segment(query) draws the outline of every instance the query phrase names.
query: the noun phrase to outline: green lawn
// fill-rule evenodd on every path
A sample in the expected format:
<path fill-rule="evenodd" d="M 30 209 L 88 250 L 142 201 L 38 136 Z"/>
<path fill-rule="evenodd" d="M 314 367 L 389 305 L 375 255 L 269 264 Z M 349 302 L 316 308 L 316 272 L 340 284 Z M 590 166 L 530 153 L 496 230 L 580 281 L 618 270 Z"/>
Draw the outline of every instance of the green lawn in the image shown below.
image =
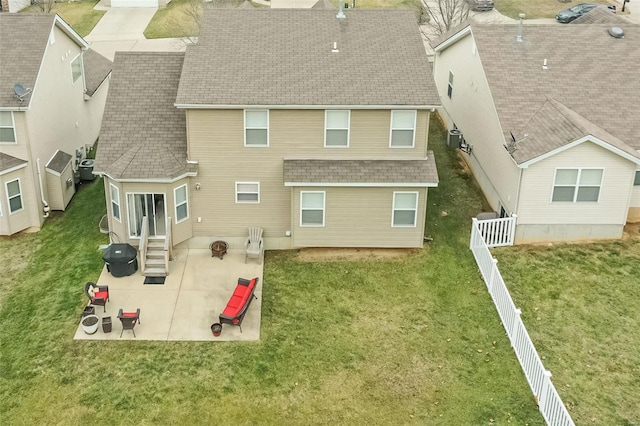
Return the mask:
<path fill-rule="evenodd" d="M 580 3 L 589 3 L 589 1 L 583 0 L 559 1 L 561 0 L 495 0 L 495 8 L 501 13 L 517 20 L 519 13 L 525 13 L 526 19 L 545 18 L 554 18 L 559 11 L 566 9 Z M 622 5 L 614 0 L 599 0 L 594 3 L 611 4 L 616 4 L 620 10 Z"/>
<path fill-rule="evenodd" d="M 106 12 L 92 9 L 97 4 L 99 0 L 82 0 L 73 2 L 56 2 L 51 13 L 56 13 L 62 17 L 77 32 L 83 37 L 87 36 Z M 38 6 L 30 6 L 20 12 L 39 12 Z"/>
<path fill-rule="evenodd" d="M 517 306 L 522 309 L 522 316 L 546 368 L 553 372 L 552 380 L 577 424 L 633 425 L 640 422 L 640 239 L 636 237 L 624 241 L 575 245 L 514 247 L 497 250 L 494 254 L 499 261 L 499 267 Z"/>
<path fill-rule="evenodd" d="M 84 281 L 96 279 L 103 263 L 97 247 L 106 240 L 98 231 L 98 221 L 105 211 L 103 189 L 99 180 L 77 193 L 66 213 L 52 215 L 40 233 L 0 239 L 0 262 L 13 268 L 3 270 L 0 316 L 0 404 L 4 424 L 222 424 L 316 425 L 409 424 L 461 425 L 492 424 L 543 424 L 534 401 L 467 246 L 471 215 L 481 210 L 481 199 L 452 152 L 446 151 L 443 128 L 433 125 L 429 145 L 436 150 L 441 184 L 429 194 L 428 232 L 435 240 L 399 259 L 307 263 L 297 258 L 296 251 L 267 252 L 265 263 L 261 340 L 255 343 L 218 342 L 72 341 L 86 297 L 82 294 Z"/>

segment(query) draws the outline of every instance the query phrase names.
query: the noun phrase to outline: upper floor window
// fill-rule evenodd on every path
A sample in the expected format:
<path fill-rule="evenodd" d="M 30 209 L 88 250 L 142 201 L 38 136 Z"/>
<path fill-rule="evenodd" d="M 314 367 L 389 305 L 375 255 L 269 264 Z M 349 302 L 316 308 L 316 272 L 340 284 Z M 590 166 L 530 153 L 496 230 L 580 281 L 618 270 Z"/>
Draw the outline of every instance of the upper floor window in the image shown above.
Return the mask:
<path fill-rule="evenodd" d="M 398 191 L 393 193 L 393 211 L 392 226 L 397 227 L 415 227 L 416 223 L 418 204 L 418 192 L 408 192 Z"/>
<path fill-rule="evenodd" d="M 176 220 L 176 224 L 188 218 L 188 206 L 187 189 L 187 185 L 185 184 L 174 189 L 174 197 Z"/>
<path fill-rule="evenodd" d="M 556 169 L 552 198 L 552 202 L 597 202 L 599 199 L 599 195 L 601 187 L 603 174 L 603 169 L 576 169 Z"/>
<path fill-rule="evenodd" d="M 7 196 L 10 215 L 23 209 L 22 195 L 21 192 L 20 180 L 18 179 L 6 183 Z"/>
<path fill-rule="evenodd" d="M 236 182 L 236 203 L 260 203 L 260 184 L 257 182 Z"/>
<path fill-rule="evenodd" d="M 0 111 L 0 143 L 15 143 L 16 141 L 14 126 L 13 113 L 9 111 Z"/>
<path fill-rule="evenodd" d="M 447 92 L 447 96 L 450 98 L 452 98 L 453 86 L 454 76 L 452 72 L 450 71 L 449 70 L 448 83 Z"/>
<path fill-rule="evenodd" d="M 110 192 L 111 200 L 112 214 L 113 218 L 114 218 L 120 222 L 121 221 L 120 208 L 120 203 L 119 188 L 112 184 L 110 184 Z"/>
<path fill-rule="evenodd" d="M 349 136 L 350 114 L 350 110 L 327 110 L 325 116 L 325 147 L 349 147 Z"/>
<path fill-rule="evenodd" d="M 416 110 L 395 110 L 391 112 L 391 128 L 390 147 L 413 148 L 415 139 L 416 114 Z"/>
<path fill-rule="evenodd" d="M 300 194 L 301 197 L 300 202 L 300 207 L 301 211 L 300 216 L 300 226 L 313 226 L 320 227 L 324 226 L 325 214 L 325 191 L 302 191 Z"/>
<path fill-rule="evenodd" d="M 268 132 L 269 114 L 269 110 L 245 110 L 245 146 L 269 146 L 269 141 Z"/>
<path fill-rule="evenodd" d="M 636 171 L 634 181 L 634 186 L 640 186 L 640 171 Z"/>
<path fill-rule="evenodd" d="M 73 82 L 76 82 L 83 74 L 83 70 L 82 57 L 83 56 L 79 55 L 77 57 L 73 59 L 71 63 L 71 67 Z"/>

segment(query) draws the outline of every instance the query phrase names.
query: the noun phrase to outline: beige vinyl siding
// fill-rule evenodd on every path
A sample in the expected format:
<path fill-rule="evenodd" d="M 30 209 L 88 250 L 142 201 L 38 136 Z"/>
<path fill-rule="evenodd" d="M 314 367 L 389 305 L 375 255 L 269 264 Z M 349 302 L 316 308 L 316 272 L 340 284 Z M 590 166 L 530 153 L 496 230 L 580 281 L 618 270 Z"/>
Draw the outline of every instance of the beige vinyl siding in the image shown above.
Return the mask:
<path fill-rule="evenodd" d="M 518 218 L 518 225 L 535 224 L 600 224 L 623 225 L 626 219 L 636 165 L 629 161 L 593 143 L 586 142 L 537 163 L 524 170 L 522 182 L 522 193 L 527 195 L 522 197 Z M 556 168 L 604 168 L 599 202 L 551 202 Z"/>
<path fill-rule="evenodd" d="M 628 214 L 627 221 L 633 223 L 640 222 L 640 186 L 634 186 L 632 190 L 630 202 L 630 206 Z"/>
<path fill-rule="evenodd" d="M 324 148 L 325 110 L 269 110 L 269 147 L 244 147 L 244 110 L 188 110 L 187 123 L 190 159 L 199 162 L 198 176 L 191 180 L 202 184 L 199 191 L 191 190 L 191 213 L 194 236 L 244 237 L 249 226 L 260 226 L 264 228 L 265 239 L 283 237 L 291 225 L 291 190 L 283 185 L 283 161 L 285 157 L 322 158 L 389 158 L 424 157 L 426 150 L 427 129 L 429 117 L 427 111 L 418 111 L 415 149 L 389 149 L 390 111 L 374 111 L 352 110 L 349 149 Z M 239 204 L 235 202 L 235 182 L 260 182 L 260 204 Z"/>
<path fill-rule="evenodd" d="M 75 193 L 75 186 L 73 183 L 73 170 L 71 166 L 72 159 L 60 175 L 58 175 L 45 168 L 46 172 L 43 177 L 46 181 L 47 192 L 49 196 L 48 202 L 52 210 L 64 211 L 66 207 Z M 67 186 L 67 180 L 71 178 L 72 186 Z"/>
<path fill-rule="evenodd" d="M 127 195 L 133 193 L 140 193 L 163 194 L 165 206 L 165 215 L 172 218 L 172 236 L 174 245 L 184 241 L 192 237 L 192 222 L 193 216 L 191 202 L 191 195 L 193 191 L 192 185 L 187 178 L 171 183 L 152 183 L 138 182 L 134 183 L 122 182 L 116 182 L 105 177 L 104 182 L 109 220 L 110 231 L 115 233 L 114 238 L 120 241 L 129 243 L 136 246 L 140 243 L 138 238 L 129 238 L 128 219 L 128 204 Z M 175 223 L 174 188 L 182 185 L 187 184 L 189 201 L 189 219 L 183 221 L 178 224 Z M 111 217 L 111 206 L 110 183 L 119 188 L 120 192 L 120 202 L 121 222 Z"/>
<path fill-rule="evenodd" d="M 422 247 L 423 241 L 426 199 L 426 188 L 373 188 L 351 187 L 295 187 L 293 193 L 292 218 L 292 226 L 293 246 L 301 247 Z M 300 227 L 300 191 L 325 191 L 325 225 L 321 227 Z M 393 191 L 418 191 L 418 209 L 415 227 L 392 227 Z"/>
<path fill-rule="evenodd" d="M 467 142 L 473 146 L 472 155 L 462 154 L 480 185 L 492 209 L 499 211 L 499 204 L 503 205 L 508 212 L 515 212 L 518 193 L 519 171 L 515 163 L 504 147 L 505 142 L 503 133 L 483 67 L 479 51 L 474 53 L 474 43 L 472 35 L 469 35 L 437 54 L 434 69 L 434 77 L 443 106 L 446 111 L 443 115 L 447 119 L 450 128 L 455 124 L 463 134 Z M 453 91 L 451 99 L 446 95 L 450 71 L 454 74 Z M 516 129 L 504 129 L 505 132 Z"/>

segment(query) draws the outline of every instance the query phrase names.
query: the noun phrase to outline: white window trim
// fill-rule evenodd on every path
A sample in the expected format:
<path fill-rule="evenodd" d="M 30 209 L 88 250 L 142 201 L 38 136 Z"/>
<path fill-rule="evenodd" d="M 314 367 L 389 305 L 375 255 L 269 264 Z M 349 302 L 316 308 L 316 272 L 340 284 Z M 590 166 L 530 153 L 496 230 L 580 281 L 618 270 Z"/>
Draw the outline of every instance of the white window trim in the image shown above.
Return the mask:
<path fill-rule="evenodd" d="M 389 147 L 396 149 L 411 149 L 415 148 L 416 127 L 417 119 L 417 110 L 392 110 L 391 113 L 390 129 L 389 138 Z M 394 112 L 406 112 L 409 111 L 414 111 L 414 120 L 412 129 L 406 128 L 394 128 L 393 123 Z M 413 132 L 412 138 L 412 142 L 411 146 L 395 146 L 392 144 L 393 140 L 393 130 L 412 130 Z"/>
<path fill-rule="evenodd" d="M 20 181 L 20 177 L 12 180 L 5 183 L 5 187 L 7 203 L 7 208 L 10 216 L 11 215 L 18 213 L 24 210 L 25 206 L 24 205 L 24 198 L 22 192 L 22 186 Z M 14 182 L 18 181 L 19 191 L 18 195 L 13 195 L 15 196 L 10 197 L 9 192 L 8 185 Z M 11 212 L 11 204 L 10 202 L 11 198 L 15 198 L 19 196 L 20 197 L 21 203 L 21 208 L 17 210 Z"/>
<path fill-rule="evenodd" d="M 235 199 L 237 204 L 260 204 L 260 182 L 235 182 Z M 238 185 L 257 185 L 257 192 L 238 192 Z M 238 200 L 238 194 L 257 194 L 257 201 Z"/>
<path fill-rule="evenodd" d="M 120 192 L 119 188 L 112 183 L 110 183 L 110 195 L 112 206 L 111 204 L 111 209 L 112 217 L 119 222 L 122 223 L 121 218 L 122 214 L 122 210 L 120 200 Z M 116 216 L 113 209 L 113 204 L 117 205 L 119 214 Z M 116 195 L 116 199 L 114 200 L 113 194 L 114 190 L 115 188 Z"/>
<path fill-rule="evenodd" d="M 636 171 L 634 175 L 634 182 L 633 186 L 640 186 L 640 182 L 637 184 L 635 183 L 637 179 L 639 182 L 640 180 L 640 170 L 636 170 Z"/>
<path fill-rule="evenodd" d="M 604 168 L 600 168 L 594 167 L 590 168 L 588 167 L 584 168 L 574 167 L 560 167 L 555 169 L 554 174 L 554 178 L 552 184 L 550 198 L 550 203 L 574 203 L 572 204 L 581 203 L 599 203 L 602 190 L 602 184 L 604 180 Z M 598 194 L 598 200 L 594 201 L 577 201 L 577 197 L 578 191 L 581 186 L 580 181 L 582 170 L 601 170 L 602 172 L 600 183 L 598 186 L 599 189 Z M 556 185 L 557 174 L 558 170 L 577 170 L 578 172 L 575 185 L 570 185 L 574 188 L 573 201 L 554 201 L 553 198 L 554 190 L 556 186 L 569 187 L 569 185 Z M 592 185 L 582 185 L 588 187 L 594 186 Z"/>
<path fill-rule="evenodd" d="M 393 191 L 392 209 L 391 226 L 395 228 L 415 228 L 417 225 L 417 215 L 419 207 L 419 192 L 415 191 Z M 401 211 L 409 211 L 409 209 L 396 209 L 395 205 L 396 203 L 396 194 L 414 194 L 415 196 L 416 208 L 411 210 L 414 212 L 414 220 L 413 225 L 394 225 L 395 214 L 396 210 Z"/>
<path fill-rule="evenodd" d="M 455 76 L 451 70 L 449 70 L 448 78 L 447 83 L 447 97 L 452 100 L 453 89 L 454 91 L 454 87 L 453 85 Z M 475 56 L 475 51 L 474 54 Z"/>
<path fill-rule="evenodd" d="M 326 191 L 300 191 L 300 227 L 316 227 L 316 228 L 325 226 L 326 202 Z M 303 198 L 303 194 L 318 194 L 318 193 L 323 195 L 322 216 L 322 224 L 303 224 L 302 220 L 303 214 L 303 210 L 318 210 L 316 209 L 303 209 L 303 204 L 302 200 Z"/>
<path fill-rule="evenodd" d="M 17 139 L 15 127 L 15 120 L 13 111 L 4 111 L 2 112 L 7 112 L 10 114 L 11 120 L 11 127 L 5 126 L 0 126 L 0 127 L 5 128 L 11 128 L 13 131 L 13 136 L 14 141 L 13 142 L 9 141 L 1 141 L 0 139 L 0 144 L 17 144 Z"/>
<path fill-rule="evenodd" d="M 343 149 L 345 148 L 349 148 L 350 142 L 350 116 L 351 110 L 325 110 L 325 115 L 324 148 L 339 148 Z M 328 128 L 327 123 L 327 117 L 329 112 L 347 112 L 347 129 L 341 128 Z M 337 145 L 327 145 L 327 130 L 347 130 L 347 144 L 343 146 Z"/>
<path fill-rule="evenodd" d="M 82 80 L 82 81 L 84 85 L 84 68 L 82 54 L 80 53 L 75 57 L 71 60 L 70 64 L 72 80 L 72 84 L 75 84 L 78 80 Z M 80 60 L 80 71 L 81 69 L 80 76 L 76 79 L 74 81 L 73 67 L 73 63 L 79 58 Z"/>
<path fill-rule="evenodd" d="M 186 183 L 177 187 L 175 187 L 173 191 L 174 201 L 175 224 L 178 224 L 189 219 L 189 213 L 188 192 L 188 188 Z M 177 202 L 177 191 L 182 188 L 186 189 L 185 190 L 185 201 L 179 204 Z M 186 216 L 178 221 L 178 207 L 183 206 L 181 205 L 186 205 Z"/>
<path fill-rule="evenodd" d="M 269 147 L 270 143 L 270 133 L 269 129 L 270 119 L 270 114 L 268 109 L 245 109 L 243 114 L 244 118 L 244 130 L 243 134 L 244 140 L 244 146 L 251 148 L 260 148 Z M 253 129 L 263 130 L 266 128 L 259 127 L 254 127 L 248 128 L 247 125 L 247 118 L 246 120 L 248 110 L 250 112 L 267 112 L 267 124 L 266 129 L 267 133 L 267 141 L 266 145 L 247 144 L 247 129 Z"/>

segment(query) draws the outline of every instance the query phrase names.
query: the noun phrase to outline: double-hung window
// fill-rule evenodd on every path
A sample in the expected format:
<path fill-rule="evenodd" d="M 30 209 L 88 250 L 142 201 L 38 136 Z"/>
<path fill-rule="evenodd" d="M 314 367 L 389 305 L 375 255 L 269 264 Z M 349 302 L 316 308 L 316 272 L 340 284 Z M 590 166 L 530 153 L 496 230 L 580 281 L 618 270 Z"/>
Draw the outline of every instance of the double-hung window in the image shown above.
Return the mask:
<path fill-rule="evenodd" d="M 0 143 L 15 143 L 16 141 L 14 126 L 13 113 L 9 111 L 0 111 Z"/>
<path fill-rule="evenodd" d="M 638 171 L 636 171 L 634 181 L 634 186 L 640 186 L 640 170 Z"/>
<path fill-rule="evenodd" d="M 72 78 L 74 83 L 80 78 L 82 77 L 83 73 L 83 68 L 82 57 L 83 56 L 79 55 L 77 57 L 72 60 L 71 64 Z"/>
<path fill-rule="evenodd" d="M 19 178 L 14 180 L 6 183 L 7 196 L 10 215 L 23 209 L 23 204 L 21 190 L 20 182 Z"/>
<path fill-rule="evenodd" d="M 325 147 L 349 147 L 349 136 L 350 114 L 350 110 L 326 110 L 325 115 Z"/>
<path fill-rule="evenodd" d="M 110 186 L 111 207 L 112 211 L 112 217 L 121 222 L 120 207 L 120 203 L 119 188 L 111 183 Z"/>
<path fill-rule="evenodd" d="M 397 227 L 415 227 L 416 223 L 418 204 L 418 192 L 397 191 L 393 193 L 393 209 L 392 226 Z"/>
<path fill-rule="evenodd" d="M 552 202 L 598 202 L 602 181 L 603 173 L 603 169 L 556 169 L 552 198 Z"/>
<path fill-rule="evenodd" d="M 452 98 L 453 88 L 454 75 L 453 74 L 450 70 L 449 72 L 448 81 L 447 91 L 447 95 L 450 99 Z"/>
<path fill-rule="evenodd" d="M 268 146 L 269 144 L 268 126 L 269 122 L 269 110 L 245 110 L 245 146 Z"/>
<path fill-rule="evenodd" d="M 176 213 L 176 223 L 179 223 L 184 220 L 188 219 L 188 202 L 187 185 L 185 184 L 174 189 L 175 215 Z"/>
<path fill-rule="evenodd" d="M 300 208 L 300 226 L 319 227 L 324 226 L 325 216 L 325 191 L 301 191 Z"/>
<path fill-rule="evenodd" d="M 409 148 L 413 148 L 415 140 L 416 112 L 415 110 L 395 110 L 391 112 L 391 126 L 390 147 Z"/>
<path fill-rule="evenodd" d="M 260 203 L 260 184 L 257 182 L 236 182 L 236 203 Z"/>

